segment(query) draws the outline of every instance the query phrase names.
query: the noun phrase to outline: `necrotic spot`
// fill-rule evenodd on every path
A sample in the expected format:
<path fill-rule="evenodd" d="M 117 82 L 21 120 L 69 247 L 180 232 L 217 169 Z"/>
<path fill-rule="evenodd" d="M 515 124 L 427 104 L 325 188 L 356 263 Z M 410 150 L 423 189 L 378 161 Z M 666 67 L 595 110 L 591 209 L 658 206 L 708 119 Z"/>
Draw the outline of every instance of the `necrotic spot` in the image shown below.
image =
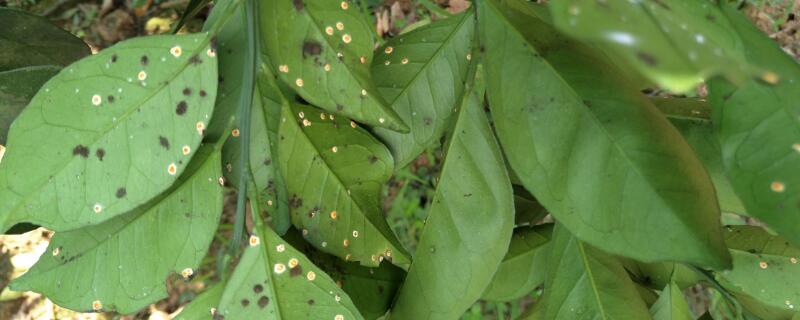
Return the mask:
<path fill-rule="evenodd" d="M 199 94 L 201 98 L 202 97 L 206 97 L 207 93 L 203 90 L 200 90 Z"/>
<path fill-rule="evenodd" d="M 113 103 L 115 99 L 114 96 L 110 95 L 108 97 L 107 95 L 107 100 L 109 103 Z"/>
<path fill-rule="evenodd" d="M 184 94 L 182 95 L 189 96 L 192 92 L 190 88 L 186 88 L 184 89 L 183 89 L 182 93 Z"/>
<path fill-rule="evenodd" d="M 195 65 L 198 65 L 202 63 L 202 61 L 197 54 L 194 54 L 189 60 L 189 62 Z"/>
<path fill-rule="evenodd" d="M 301 11 L 304 7 L 302 0 L 293 0 L 293 4 L 295 8 L 297 11 Z"/>
<path fill-rule="evenodd" d="M 263 286 L 261 284 L 257 284 L 253 287 L 253 290 L 255 293 L 259 293 L 263 291 Z"/>
<path fill-rule="evenodd" d="M 118 198 L 122 198 L 126 196 L 127 194 L 126 188 L 122 187 L 120 188 L 118 188 L 116 192 L 116 197 Z"/>
<path fill-rule="evenodd" d="M 176 113 L 177 115 L 181 115 L 185 114 L 188 108 L 188 106 L 186 102 L 185 101 L 181 101 L 177 104 L 176 109 Z"/>
<path fill-rule="evenodd" d="M 114 63 L 117 61 L 118 57 L 116 54 L 113 54 L 111 58 L 111 62 Z"/>
<path fill-rule="evenodd" d="M 303 52 L 303 56 L 319 56 L 322 51 L 322 47 L 320 43 L 316 41 L 308 40 L 303 43 L 302 52 Z"/>
<path fill-rule="evenodd" d="M 267 306 L 269 302 L 269 298 L 265 296 L 263 296 L 259 298 L 258 302 L 258 306 L 261 308 L 263 308 Z"/>
<path fill-rule="evenodd" d="M 149 58 L 145 55 L 143 55 L 140 60 L 141 64 L 143 65 L 147 65 L 149 62 Z"/>
<path fill-rule="evenodd" d="M 97 158 L 102 162 L 105 156 L 105 150 L 101 148 L 99 148 L 98 150 L 97 148 L 96 154 Z"/>
<path fill-rule="evenodd" d="M 170 144 L 168 139 L 167 138 L 163 136 L 159 136 L 159 144 L 163 147 L 168 150 L 170 148 Z"/>
<path fill-rule="evenodd" d="M 86 158 L 88 157 L 89 149 L 86 147 L 82 145 L 77 145 L 73 150 L 73 155 L 80 155 L 81 157 Z"/>
<path fill-rule="evenodd" d="M 241 304 L 243 307 L 247 307 L 249 304 L 249 300 L 247 299 L 243 299 L 241 300 Z"/>

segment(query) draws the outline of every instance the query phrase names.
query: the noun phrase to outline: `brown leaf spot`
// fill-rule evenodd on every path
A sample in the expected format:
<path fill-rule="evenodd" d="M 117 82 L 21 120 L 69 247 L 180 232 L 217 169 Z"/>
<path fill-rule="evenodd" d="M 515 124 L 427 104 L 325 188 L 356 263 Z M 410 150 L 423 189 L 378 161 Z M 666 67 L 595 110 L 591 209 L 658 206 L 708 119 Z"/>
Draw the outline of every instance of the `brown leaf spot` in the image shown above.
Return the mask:
<path fill-rule="evenodd" d="M 256 293 L 261 293 L 263 290 L 263 286 L 261 284 L 257 284 L 253 287 L 253 291 Z"/>
<path fill-rule="evenodd" d="M 73 155 L 79 155 L 84 158 L 86 158 L 88 157 L 89 149 L 85 146 L 81 145 L 77 145 L 73 150 Z"/>
<path fill-rule="evenodd" d="M 249 304 L 250 303 L 248 299 L 242 299 L 241 302 L 242 307 L 247 307 Z"/>
<path fill-rule="evenodd" d="M 263 296 L 259 298 L 258 303 L 259 308 L 263 308 L 262 309 L 267 306 L 269 302 L 269 298 L 265 296 Z"/>
<path fill-rule="evenodd" d="M 107 96 L 107 100 L 109 103 L 113 103 L 115 99 L 113 95 L 109 95 Z"/>
<path fill-rule="evenodd" d="M 176 114 L 179 115 L 183 115 L 187 112 L 188 106 L 186 102 L 185 101 L 181 101 L 177 104 L 176 109 Z"/>
<path fill-rule="evenodd" d="M 303 54 L 304 58 L 306 56 L 318 56 L 320 55 L 322 51 L 322 47 L 320 43 L 316 41 L 310 40 L 306 40 L 308 41 L 304 41 L 302 49 Z"/>
<path fill-rule="evenodd" d="M 194 54 L 194 55 L 190 57 L 189 61 L 191 64 L 198 65 L 202 63 L 202 58 L 201 60 L 197 54 Z"/>
<path fill-rule="evenodd" d="M 159 144 L 163 147 L 168 150 L 170 149 L 170 145 L 169 141 L 166 137 L 162 136 L 159 136 Z"/>
<path fill-rule="evenodd" d="M 104 158 L 106 153 L 105 154 L 105 150 L 101 148 L 99 148 L 98 150 L 97 148 L 95 155 L 96 153 L 97 158 L 101 161 L 103 161 Z"/>
<path fill-rule="evenodd" d="M 140 63 L 143 65 L 147 65 L 149 62 L 149 58 L 145 55 L 143 55 L 140 59 Z"/>
<path fill-rule="evenodd" d="M 206 91 L 202 90 L 201 89 L 199 93 L 200 97 L 206 97 L 207 94 Z"/>
<path fill-rule="evenodd" d="M 127 191 L 126 188 L 122 187 L 121 187 L 117 189 L 116 193 L 116 197 L 118 198 L 122 198 L 126 196 L 127 195 Z"/>

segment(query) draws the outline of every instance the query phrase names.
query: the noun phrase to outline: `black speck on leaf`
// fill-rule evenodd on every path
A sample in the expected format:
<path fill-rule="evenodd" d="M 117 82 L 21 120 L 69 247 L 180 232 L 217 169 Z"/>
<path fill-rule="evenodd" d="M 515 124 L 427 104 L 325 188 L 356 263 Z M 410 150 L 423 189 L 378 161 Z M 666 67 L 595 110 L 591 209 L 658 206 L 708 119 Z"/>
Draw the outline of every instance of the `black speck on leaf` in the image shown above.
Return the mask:
<path fill-rule="evenodd" d="M 187 87 L 188 88 L 184 88 L 182 92 L 184 94 L 182 95 L 188 96 L 192 93 L 191 89 Z"/>
<path fill-rule="evenodd" d="M 89 149 L 85 146 L 81 145 L 77 145 L 73 150 L 73 155 L 78 155 L 84 158 L 87 158 L 89 153 Z"/>
<path fill-rule="evenodd" d="M 159 136 L 159 144 L 164 148 L 168 150 L 170 149 L 170 145 L 169 141 L 166 137 L 162 136 Z"/>
<path fill-rule="evenodd" d="M 97 158 L 101 161 L 103 161 L 104 158 L 106 153 L 105 154 L 105 150 L 101 148 L 99 148 L 98 150 L 97 148 L 95 155 L 96 153 Z"/>
<path fill-rule="evenodd" d="M 140 60 L 141 64 L 144 65 L 148 65 L 149 61 L 149 58 L 145 55 L 143 55 Z"/>
<path fill-rule="evenodd" d="M 190 57 L 189 62 L 194 65 L 198 65 L 202 63 L 202 59 L 196 54 L 195 54 Z"/>
<path fill-rule="evenodd" d="M 242 299 L 241 302 L 242 307 L 247 307 L 249 304 L 250 303 L 248 299 Z"/>
<path fill-rule="evenodd" d="M 304 4 L 302 0 L 293 0 L 293 4 L 296 10 L 299 11 L 303 10 L 304 6 Z"/>
<path fill-rule="evenodd" d="M 654 56 L 650 54 L 645 52 L 639 51 L 638 53 L 637 51 L 637 56 L 641 61 L 650 66 L 653 66 L 657 64 L 657 60 Z"/>
<path fill-rule="evenodd" d="M 118 198 L 122 198 L 126 196 L 127 195 L 127 191 L 126 188 L 122 187 L 121 187 L 117 189 L 116 193 L 116 197 Z"/>
<path fill-rule="evenodd" d="M 176 114 L 179 115 L 183 115 L 187 112 L 188 108 L 188 106 L 186 102 L 185 101 L 181 101 L 177 104 L 176 109 Z"/>
<path fill-rule="evenodd" d="M 263 296 L 259 298 L 258 303 L 259 308 L 263 308 L 262 309 L 268 305 L 269 303 L 269 298 L 265 296 Z"/>

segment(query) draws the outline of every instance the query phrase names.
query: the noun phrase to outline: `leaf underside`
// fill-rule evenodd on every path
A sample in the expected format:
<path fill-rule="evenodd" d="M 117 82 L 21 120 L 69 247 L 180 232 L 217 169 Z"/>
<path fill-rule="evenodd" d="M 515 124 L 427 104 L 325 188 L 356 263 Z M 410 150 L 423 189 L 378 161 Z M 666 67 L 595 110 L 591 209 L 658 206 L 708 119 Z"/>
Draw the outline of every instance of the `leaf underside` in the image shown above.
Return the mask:
<path fill-rule="evenodd" d="M 520 227 L 515 229 L 507 252 L 499 268 L 490 284 L 483 293 L 482 299 L 493 301 L 511 301 L 521 298 L 530 293 L 537 287 L 544 283 L 547 259 L 550 252 L 548 244 L 551 236 L 553 224 L 546 224 L 529 227 Z"/>

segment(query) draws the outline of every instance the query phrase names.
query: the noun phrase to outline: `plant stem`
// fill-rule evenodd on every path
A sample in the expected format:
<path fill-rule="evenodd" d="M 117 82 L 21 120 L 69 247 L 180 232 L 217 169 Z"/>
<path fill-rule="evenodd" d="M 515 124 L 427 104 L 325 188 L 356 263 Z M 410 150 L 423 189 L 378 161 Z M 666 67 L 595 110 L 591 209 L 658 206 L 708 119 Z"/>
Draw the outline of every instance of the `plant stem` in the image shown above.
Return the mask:
<path fill-rule="evenodd" d="M 240 138 L 240 172 L 237 199 L 237 207 L 232 240 L 229 252 L 231 254 L 237 253 L 243 236 L 244 226 L 248 183 L 251 177 L 249 164 L 250 134 L 251 114 L 255 79 L 256 61 L 257 30 L 255 26 L 255 4 L 254 0 L 245 0 L 245 4 L 244 8 L 245 12 L 247 39 L 247 47 L 245 51 L 244 62 L 244 66 L 242 76 L 242 89 L 240 92 L 240 102 L 238 111 Z"/>

